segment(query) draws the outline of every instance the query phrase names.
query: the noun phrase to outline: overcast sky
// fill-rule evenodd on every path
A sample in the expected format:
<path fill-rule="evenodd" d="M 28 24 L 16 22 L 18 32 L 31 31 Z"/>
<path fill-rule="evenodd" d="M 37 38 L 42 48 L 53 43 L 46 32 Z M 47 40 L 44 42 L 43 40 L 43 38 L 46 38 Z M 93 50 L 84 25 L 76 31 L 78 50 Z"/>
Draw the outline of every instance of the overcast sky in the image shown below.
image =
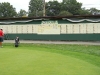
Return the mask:
<path fill-rule="evenodd" d="M 1 2 L 9 2 L 10 4 L 13 5 L 13 7 L 15 7 L 16 8 L 16 10 L 18 12 L 20 11 L 20 9 L 23 9 L 25 10 L 28 11 L 29 2 L 30 2 L 30 0 L 0 0 L 0 4 Z M 81 2 L 84 5 L 82 7 L 84 7 L 87 9 L 94 7 L 98 9 L 100 9 L 100 0 L 77 0 L 78 2 Z M 50 1 L 50 0 L 45 0 L 46 2 Z M 60 3 L 62 0 L 58 0 Z M 51 0 L 52 1 L 52 0 Z"/>

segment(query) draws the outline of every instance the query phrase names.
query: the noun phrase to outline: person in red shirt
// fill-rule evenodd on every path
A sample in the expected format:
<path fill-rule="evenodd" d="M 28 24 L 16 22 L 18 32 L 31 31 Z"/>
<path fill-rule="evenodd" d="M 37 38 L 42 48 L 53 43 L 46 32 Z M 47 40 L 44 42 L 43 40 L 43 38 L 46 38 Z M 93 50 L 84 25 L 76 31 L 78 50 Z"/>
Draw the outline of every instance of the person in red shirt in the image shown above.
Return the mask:
<path fill-rule="evenodd" d="M 0 29 L 0 47 L 4 47 L 2 45 L 4 33 L 3 34 L 3 29 Z"/>

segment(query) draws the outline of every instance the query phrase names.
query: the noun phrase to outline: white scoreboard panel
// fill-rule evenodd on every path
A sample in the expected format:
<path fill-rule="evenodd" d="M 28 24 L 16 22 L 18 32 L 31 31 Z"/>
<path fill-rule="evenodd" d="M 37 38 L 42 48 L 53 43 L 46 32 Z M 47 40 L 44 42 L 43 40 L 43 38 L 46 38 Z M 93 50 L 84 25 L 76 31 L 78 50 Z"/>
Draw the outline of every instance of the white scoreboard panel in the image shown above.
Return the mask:
<path fill-rule="evenodd" d="M 64 34 L 62 33 L 66 34 L 67 32 L 67 25 L 60 25 L 60 33 L 61 33 Z"/>
<path fill-rule="evenodd" d="M 52 23 L 54 24 L 51 23 L 49 24 L 36 24 L 38 25 L 33 24 L 21 25 L 23 24 L 19 25 L 0 25 L 0 28 L 2 28 L 4 32 L 4 33 L 17 34 L 15 33 L 22 34 L 27 33 L 28 35 L 28 33 L 43 34 L 83 34 L 87 33 L 85 34 L 92 33 L 100 33 L 100 23 L 84 23 L 70 24 L 62 24 Z"/>
<path fill-rule="evenodd" d="M 86 29 L 87 29 L 86 33 L 93 33 L 93 28 L 94 28 L 93 24 L 89 24 L 91 23 L 85 25 L 87 26 Z"/>
<path fill-rule="evenodd" d="M 72 34 L 73 32 L 73 25 L 72 24 L 68 24 L 67 27 L 67 34 Z"/>
<path fill-rule="evenodd" d="M 86 33 L 86 24 L 80 24 L 80 31 L 81 35 L 82 33 Z"/>
<path fill-rule="evenodd" d="M 32 33 L 35 33 L 35 35 L 38 31 L 38 25 L 32 25 Z"/>
<path fill-rule="evenodd" d="M 27 33 L 32 33 L 32 25 L 27 25 Z"/>
<path fill-rule="evenodd" d="M 80 31 L 79 24 L 74 24 L 73 27 L 73 33 L 80 33 Z"/>

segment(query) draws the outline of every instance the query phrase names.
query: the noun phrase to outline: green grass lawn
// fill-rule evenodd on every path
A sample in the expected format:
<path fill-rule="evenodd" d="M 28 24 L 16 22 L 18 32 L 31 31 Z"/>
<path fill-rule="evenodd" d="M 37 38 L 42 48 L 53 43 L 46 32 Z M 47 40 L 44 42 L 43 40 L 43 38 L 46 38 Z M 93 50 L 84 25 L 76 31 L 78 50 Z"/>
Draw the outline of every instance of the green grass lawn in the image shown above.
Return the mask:
<path fill-rule="evenodd" d="M 20 47 L 16 48 L 12 45 L 14 44 L 4 44 L 4 47 L 2 48 L 0 48 L 0 75 L 100 75 L 100 46 L 80 45 L 65 45 L 47 44 L 21 44 Z"/>

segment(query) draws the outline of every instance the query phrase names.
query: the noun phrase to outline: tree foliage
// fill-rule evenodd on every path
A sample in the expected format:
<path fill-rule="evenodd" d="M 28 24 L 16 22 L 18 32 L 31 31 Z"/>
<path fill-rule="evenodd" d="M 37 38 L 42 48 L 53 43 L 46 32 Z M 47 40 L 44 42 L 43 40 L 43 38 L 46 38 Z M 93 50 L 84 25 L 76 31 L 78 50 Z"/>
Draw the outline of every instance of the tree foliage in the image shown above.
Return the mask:
<path fill-rule="evenodd" d="M 27 12 L 25 10 L 21 9 L 18 13 L 18 17 L 27 17 Z"/>
<path fill-rule="evenodd" d="M 81 13 L 78 15 L 92 15 L 92 14 L 89 10 L 89 9 L 82 8 L 79 13 Z"/>
<path fill-rule="evenodd" d="M 2 18 L 15 17 L 16 17 L 17 13 L 15 8 L 11 5 L 10 4 L 9 2 L 2 2 L 4 3 L 0 3 L 0 17 Z"/>
<path fill-rule="evenodd" d="M 65 11 L 61 11 L 59 14 L 59 16 L 72 16 L 74 14 L 69 13 L 71 12 Z"/>
<path fill-rule="evenodd" d="M 29 16 L 33 16 L 37 17 L 39 12 L 43 10 L 43 0 L 31 0 L 29 3 Z"/>
<path fill-rule="evenodd" d="M 61 10 L 60 7 L 61 9 L 60 4 L 58 1 L 48 1 L 50 2 L 46 3 L 46 15 L 49 16 L 55 16 L 59 15 L 59 14 Z"/>
<path fill-rule="evenodd" d="M 100 14 L 100 10 L 99 10 L 95 8 L 91 8 L 90 7 L 89 12 L 91 12 L 92 15 L 99 15 Z"/>
<path fill-rule="evenodd" d="M 74 15 L 79 15 L 79 11 L 81 10 L 82 4 L 83 3 L 80 3 L 75 0 L 64 0 L 61 5 L 62 12 L 63 11 L 67 11 L 73 14 Z"/>
<path fill-rule="evenodd" d="M 100 15 L 100 10 L 96 9 L 97 8 L 92 8 L 88 9 L 82 8 L 82 3 L 77 2 L 77 0 L 63 0 L 63 2 L 58 2 L 57 0 L 53 0 L 53 1 L 46 2 L 45 5 L 45 15 L 48 16 L 62 16 L 77 15 Z M 35 17 L 42 17 L 43 15 L 43 8 L 44 4 L 43 0 L 30 0 L 29 5 L 29 10 L 27 13 L 26 11 L 22 9 L 17 13 L 15 8 L 8 2 L 4 2 L 0 3 L 0 18 L 16 17 L 27 17 L 27 15 L 30 17 L 34 16 Z"/>

